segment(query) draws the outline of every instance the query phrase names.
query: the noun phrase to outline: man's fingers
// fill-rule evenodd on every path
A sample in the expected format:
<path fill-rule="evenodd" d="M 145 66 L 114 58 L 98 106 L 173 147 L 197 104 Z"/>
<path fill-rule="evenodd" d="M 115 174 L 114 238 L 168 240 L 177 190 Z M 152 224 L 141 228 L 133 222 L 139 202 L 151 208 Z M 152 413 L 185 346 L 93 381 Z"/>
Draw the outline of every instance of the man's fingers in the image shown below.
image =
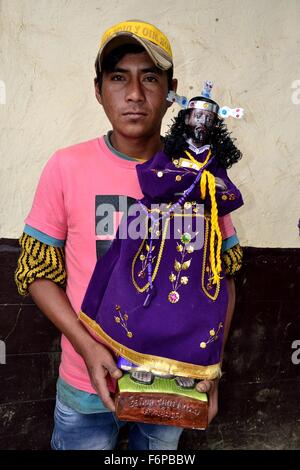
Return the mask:
<path fill-rule="evenodd" d="M 108 370 L 110 375 L 115 379 L 118 379 L 122 377 L 122 373 L 121 370 L 116 367 L 114 368 L 116 369 L 110 369 Z"/>
<path fill-rule="evenodd" d="M 115 405 L 113 399 L 112 399 L 108 390 L 102 390 L 102 392 L 100 388 L 100 397 L 102 400 L 104 404 L 110 411 L 115 412 Z"/>
<path fill-rule="evenodd" d="M 204 393 L 208 393 L 212 388 L 214 384 L 215 383 L 211 380 L 204 380 L 196 384 L 196 386 L 197 391 Z"/>
<path fill-rule="evenodd" d="M 110 393 L 108 389 L 106 380 L 104 374 L 104 370 L 103 373 L 103 377 L 95 382 L 93 384 L 99 396 L 100 397 L 104 404 L 110 411 L 115 412 L 115 407 L 113 399 L 111 397 Z"/>
<path fill-rule="evenodd" d="M 218 384 L 219 380 L 217 379 L 213 379 L 215 380 L 203 380 L 196 384 L 196 390 L 203 393 L 208 393 L 208 425 L 216 415 L 218 411 Z"/>
<path fill-rule="evenodd" d="M 122 372 L 116 365 L 112 357 L 110 356 L 108 360 L 103 361 L 103 365 L 107 370 L 110 375 L 115 379 L 118 379 L 122 377 Z"/>
<path fill-rule="evenodd" d="M 92 384 L 100 398 L 103 402 L 106 407 L 113 412 L 115 411 L 115 407 L 114 402 L 111 397 L 107 385 L 107 374 L 110 374 L 114 379 L 118 379 L 122 376 L 122 372 L 117 366 L 111 353 L 103 346 L 97 343 L 96 344 L 95 349 L 89 352 L 85 358 L 85 360 Z"/>

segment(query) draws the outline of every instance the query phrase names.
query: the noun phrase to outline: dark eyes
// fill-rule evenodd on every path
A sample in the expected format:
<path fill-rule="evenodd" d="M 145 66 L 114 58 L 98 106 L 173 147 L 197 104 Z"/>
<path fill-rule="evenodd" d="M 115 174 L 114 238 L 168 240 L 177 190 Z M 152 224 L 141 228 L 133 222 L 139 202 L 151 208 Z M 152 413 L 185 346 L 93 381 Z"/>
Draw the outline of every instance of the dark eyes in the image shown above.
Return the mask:
<path fill-rule="evenodd" d="M 145 79 L 146 81 L 151 82 L 158 82 L 158 78 L 155 76 L 146 76 Z"/>
<path fill-rule="evenodd" d="M 212 123 L 213 120 L 212 117 L 208 116 L 205 117 L 205 122 L 209 124 Z M 196 119 L 200 119 L 202 116 L 202 114 L 198 114 L 194 117 L 196 117 Z"/>
<path fill-rule="evenodd" d="M 120 81 L 124 80 L 124 76 L 120 75 L 113 75 L 111 78 L 112 81 Z"/>
<path fill-rule="evenodd" d="M 158 77 L 152 75 L 148 75 L 143 78 L 143 82 L 144 81 L 151 83 L 157 83 L 158 81 Z M 111 77 L 112 82 L 113 81 L 125 81 L 126 79 L 125 75 L 117 74 L 113 75 Z"/>

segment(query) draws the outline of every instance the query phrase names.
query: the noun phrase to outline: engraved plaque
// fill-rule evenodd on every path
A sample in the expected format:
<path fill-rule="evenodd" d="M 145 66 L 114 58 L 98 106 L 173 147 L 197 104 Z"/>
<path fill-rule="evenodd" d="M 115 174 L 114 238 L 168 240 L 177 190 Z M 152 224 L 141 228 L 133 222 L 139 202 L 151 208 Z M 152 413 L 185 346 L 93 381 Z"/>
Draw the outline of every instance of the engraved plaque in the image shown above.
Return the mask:
<path fill-rule="evenodd" d="M 178 394 L 174 392 L 174 388 L 173 381 L 166 379 L 159 379 L 158 385 L 145 386 L 141 386 L 134 384 L 130 385 L 131 391 L 127 390 L 128 379 L 126 376 L 119 381 L 119 389 L 116 395 L 116 414 L 120 420 L 158 424 L 176 426 L 185 428 L 200 429 L 205 429 L 208 424 L 208 403 L 206 394 L 193 391 L 178 389 Z M 171 393 L 167 393 L 168 385 L 170 389 Z M 139 388 L 144 389 L 140 392 Z M 160 391 L 161 387 L 164 391 Z"/>

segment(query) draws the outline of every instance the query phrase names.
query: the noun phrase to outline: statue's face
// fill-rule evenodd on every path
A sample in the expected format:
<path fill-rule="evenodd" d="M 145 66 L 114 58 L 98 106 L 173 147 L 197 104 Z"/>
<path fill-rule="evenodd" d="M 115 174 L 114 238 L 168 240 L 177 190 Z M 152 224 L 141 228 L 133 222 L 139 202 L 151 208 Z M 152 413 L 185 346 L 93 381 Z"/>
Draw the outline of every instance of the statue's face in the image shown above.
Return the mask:
<path fill-rule="evenodd" d="M 185 123 L 188 125 L 190 130 L 189 137 L 192 138 L 194 144 L 199 144 L 204 145 L 207 141 L 210 133 L 212 129 L 215 122 L 215 112 L 199 109 L 193 109 L 186 117 Z"/>

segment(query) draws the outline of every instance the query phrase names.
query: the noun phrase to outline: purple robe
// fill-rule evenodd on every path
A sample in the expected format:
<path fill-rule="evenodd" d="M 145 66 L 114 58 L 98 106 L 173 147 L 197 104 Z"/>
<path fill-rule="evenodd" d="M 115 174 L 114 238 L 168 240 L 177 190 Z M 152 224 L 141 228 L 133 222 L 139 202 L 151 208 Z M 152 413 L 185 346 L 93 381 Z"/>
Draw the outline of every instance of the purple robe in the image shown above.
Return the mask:
<path fill-rule="evenodd" d="M 198 173 L 205 170 L 222 179 L 227 187 L 216 191 L 215 197 L 220 217 L 243 205 L 241 194 L 228 177 L 225 169 L 221 167 L 215 158 L 210 158 L 201 170 L 195 168 L 186 155 L 175 161 L 162 152 L 158 152 L 150 161 L 136 166 L 144 197 L 138 206 L 143 216 L 131 215 L 121 222 L 117 235 L 109 250 L 97 263 L 82 304 L 80 318 L 99 340 L 110 346 L 117 354 L 142 367 L 163 374 L 173 374 L 201 379 L 217 377 L 220 371 L 220 361 L 228 299 L 225 277 L 222 270 L 219 280 L 214 284 L 211 259 L 216 245 L 210 243 L 211 234 L 211 201 L 208 193 L 203 201 L 200 195 L 200 184 L 194 186 L 183 206 L 184 216 L 180 207 L 169 214 L 170 207 L 193 183 Z M 137 239 L 126 237 L 126 233 L 137 227 L 137 220 L 143 236 Z M 151 204 L 165 204 L 150 214 L 156 221 L 159 216 L 159 221 L 152 225 L 147 212 Z M 207 159 L 208 147 L 202 154 L 194 157 L 201 163 Z M 150 289 L 149 278 L 154 288 Z M 149 239 L 152 234 L 152 246 Z"/>

